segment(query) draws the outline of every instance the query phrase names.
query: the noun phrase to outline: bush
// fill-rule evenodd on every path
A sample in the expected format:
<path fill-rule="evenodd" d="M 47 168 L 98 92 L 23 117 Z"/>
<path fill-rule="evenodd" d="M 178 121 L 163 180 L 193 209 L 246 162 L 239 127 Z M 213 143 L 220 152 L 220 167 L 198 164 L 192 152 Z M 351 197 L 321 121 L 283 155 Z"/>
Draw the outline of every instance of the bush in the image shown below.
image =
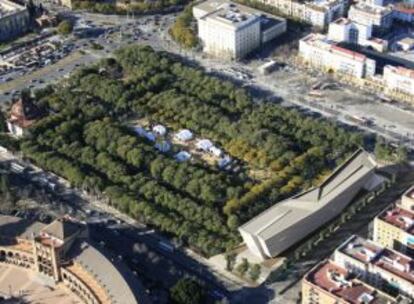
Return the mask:
<path fill-rule="evenodd" d="M 237 272 L 241 273 L 239 274 L 243 276 L 244 276 L 247 271 L 248 271 L 250 266 L 248 260 L 245 258 L 243 258 L 241 264 L 240 263 L 237 267 Z"/>
<path fill-rule="evenodd" d="M 251 280 L 255 281 L 260 277 L 261 271 L 261 266 L 259 264 L 255 264 L 251 266 L 249 274 Z"/>
<path fill-rule="evenodd" d="M 58 33 L 62 35 L 68 35 L 72 32 L 73 28 L 73 26 L 71 22 L 67 20 L 63 20 L 63 21 L 59 23 L 58 28 Z"/>
<path fill-rule="evenodd" d="M 232 271 L 234 269 L 235 261 L 236 263 L 237 254 L 233 253 L 227 253 L 226 255 L 225 253 L 226 265 L 226 270 L 228 271 Z"/>
<path fill-rule="evenodd" d="M 183 278 L 178 281 L 170 290 L 170 298 L 172 303 L 181 304 L 199 304 L 204 302 L 205 295 L 201 285 L 193 279 L 189 278 Z"/>

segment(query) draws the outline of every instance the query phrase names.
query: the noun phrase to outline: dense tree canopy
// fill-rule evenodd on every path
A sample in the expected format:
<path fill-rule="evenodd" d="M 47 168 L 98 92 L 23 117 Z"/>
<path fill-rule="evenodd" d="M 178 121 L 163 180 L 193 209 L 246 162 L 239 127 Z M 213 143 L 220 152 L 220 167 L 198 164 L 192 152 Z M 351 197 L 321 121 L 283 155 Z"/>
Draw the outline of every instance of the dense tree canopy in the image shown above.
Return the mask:
<path fill-rule="evenodd" d="M 71 22 L 67 20 L 64 20 L 60 22 L 58 26 L 58 30 L 59 34 L 63 35 L 67 35 L 71 33 L 73 29 L 73 26 Z"/>
<path fill-rule="evenodd" d="M 229 82 L 206 75 L 202 70 L 187 66 L 167 53 L 155 52 L 149 47 L 132 46 L 119 50 L 115 59 L 107 59 L 94 66 L 82 69 L 60 84 L 36 92 L 37 101 L 52 113 L 37 124 L 20 145 L 24 154 L 40 165 L 65 177 L 74 185 L 92 193 L 104 193 L 112 205 L 135 218 L 177 237 L 199 251 L 209 255 L 218 253 L 234 246 L 240 241 L 237 231 L 239 225 L 278 201 L 318 182 L 335 166 L 352 152 L 361 141 L 361 137 L 324 120 L 304 116 L 296 110 L 265 102 L 252 103 L 249 95 Z M 164 124 L 171 130 L 190 129 L 200 138 L 210 138 L 240 164 L 235 171 L 223 171 L 197 158 L 189 162 L 176 162 L 173 156 L 176 151 L 161 154 L 150 141 L 137 135 L 131 130 L 129 122 L 144 118 L 151 122 Z"/>
<path fill-rule="evenodd" d="M 174 6 L 187 4 L 188 0 L 155 0 L 151 1 L 139 0 L 121 0 L 116 2 L 112 2 L 100 0 L 73 0 L 72 3 L 72 9 L 78 9 L 87 10 L 99 13 L 108 14 L 115 14 L 113 13 L 124 14 L 134 12 L 139 13 L 156 12 L 160 12 L 166 9 L 168 9 Z"/>
<path fill-rule="evenodd" d="M 178 281 L 170 290 L 170 296 L 172 303 L 177 304 L 200 304 L 204 303 L 204 292 L 201 285 L 196 281 L 190 278 L 183 278 Z"/>

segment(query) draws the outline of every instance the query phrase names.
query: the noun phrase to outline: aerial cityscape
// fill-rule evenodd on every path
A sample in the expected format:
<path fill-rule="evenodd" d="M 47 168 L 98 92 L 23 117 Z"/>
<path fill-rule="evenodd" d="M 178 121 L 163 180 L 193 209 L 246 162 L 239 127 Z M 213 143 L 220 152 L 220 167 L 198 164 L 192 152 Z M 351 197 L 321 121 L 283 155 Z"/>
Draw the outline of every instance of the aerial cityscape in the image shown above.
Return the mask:
<path fill-rule="evenodd" d="M 0 303 L 69 304 L 227 304 L 414 304 L 414 0 L 61 0 L 0 0 Z"/>

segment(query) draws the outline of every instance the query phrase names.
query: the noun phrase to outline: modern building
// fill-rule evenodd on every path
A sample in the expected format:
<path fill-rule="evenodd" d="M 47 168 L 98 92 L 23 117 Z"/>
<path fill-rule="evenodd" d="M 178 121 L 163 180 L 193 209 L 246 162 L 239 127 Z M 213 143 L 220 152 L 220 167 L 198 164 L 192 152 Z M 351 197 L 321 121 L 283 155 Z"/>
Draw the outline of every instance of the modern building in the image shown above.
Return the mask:
<path fill-rule="evenodd" d="M 391 93 L 398 93 L 406 95 L 414 96 L 414 70 L 402 67 L 397 67 L 389 65 L 384 66 L 383 78 L 385 91 Z"/>
<path fill-rule="evenodd" d="M 29 28 L 30 18 L 28 10 L 24 7 L 8 0 L 0 0 L 0 42 L 9 40 L 14 38 L 26 32 Z"/>
<path fill-rule="evenodd" d="M 371 47 L 376 50 L 382 52 L 386 51 L 388 47 L 388 42 L 385 40 L 372 37 L 372 25 L 368 25 L 360 24 L 349 19 L 343 17 L 336 20 L 329 25 L 328 38 L 333 41 L 338 42 L 343 42 L 365 46 Z"/>
<path fill-rule="evenodd" d="M 410 298 L 414 298 L 414 262 L 410 257 L 398 252 L 357 236 L 352 236 L 334 251 L 334 260 L 340 267 L 345 268 L 353 274 L 358 276 L 359 279 L 379 289 L 397 293 Z"/>
<path fill-rule="evenodd" d="M 239 59 L 245 56 L 258 48 L 263 44 L 274 39 L 286 31 L 286 20 L 282 18 L 267 14 L 251 8 L 224 0 L 209 0 L 193 7 L 193 14 L 197 21 L 198 27 L 198 35 L 202 43 L 203 51 L 211 55 L 222 58 Z"/>
<path fill-rule="evenodd" d="M 373 28 L 373 32 L 385 32 L 389 30 L 392 25 L 393 19 L 393 12 L 392 8 L 375 5 L 371 5 L 364 2 L 359 2 L 351 6 L 348 13 L 348 18 L 351 20 L 363 25 L 372 26 Z"/>
<path fill-rule="evenodd" d="M 374 287 L 367 284 L 358 279 L 358 277 L 345 268 L 338 265 L 334 262 L 329 260 L 325 260 L 317 265 L 304 276 L 302 283 L 302 304 L 314 304 L 318 303 L 329 304 L 360 304 L 365 303 L 390 304 L 399 303 L 399 301 Z"/>
<path fill-rule="evenodd" d="M 23 136 L 28 128 L 29 128 L 44 115 L 44 112 L 37 106 L 28 98 L 22 98 L 12 104 L 7 123 L 8 129 L 10 133 L 17 137 Z"/>
<path fill-rule="evenodd" d="M 140 283 L 133 274 L 129 272 L 127 268 L 94 246 L 89 240 L 89 232 L 86 225 L 67 217 L 57 219 L 48 225 L 8 216 L 0 216 L 0 263 L 11 264 L 36 274 L 44 284 L 53 287 L 64 286 L 75 294 L 86 304 L 107 304 L 112 303 L 125 304 L 148 303 Z"/>
<path fill-rule="evenodd" d="M 263 259 L 275 257 L 340 214 L 362 190 L 371 191 L 381 184 L 385 179 L 376 174 L 376 161 L 364 150 L 359 150 L 340 166 L 318 187 L 312 189 L 276 204 L 240 227 L 239 231 L 246 245 L 253 254 Z"/>
<path fill-rule="evenodd" d="M 312 33 L 300 40 L 299 45 L 299 56 L 303 59 L 305 63 L 317 68 L 330 72 L 348 75 L 358 78 L 365 78 L 373 76 L 375 74 L 376 62 L 364 55 L 344 48 L 339 46 L 333 41 L 328 39 L 325 35 Z"/>
<path fill-rule="evenodd" d="M 414 257 L 414 199 L 413 201 L 414 193 L 414 186 L 404 194 L 400 202 L 387 208 L 374 219 L 373 232 L 373 241 L 374 241 L 384 247 L 392 248 L 410 256 Z"/>

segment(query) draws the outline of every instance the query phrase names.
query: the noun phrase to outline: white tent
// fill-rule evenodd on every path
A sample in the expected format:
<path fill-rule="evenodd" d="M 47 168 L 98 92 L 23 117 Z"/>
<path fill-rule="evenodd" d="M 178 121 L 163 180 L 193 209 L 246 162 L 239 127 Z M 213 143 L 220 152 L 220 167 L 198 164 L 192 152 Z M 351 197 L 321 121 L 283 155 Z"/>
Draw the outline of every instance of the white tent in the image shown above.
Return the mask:
<path fill-rule="evenodd" d="M 175 138 L 180 141 L 185 142 L 193 139 L 193 134 L 190 130 L 186 129 L 182 129 L 182 130 L 175 134 Z"/>
<path fill-rule="evenodd" d="M 146 133 L 145 129 L 140 126 L 134 126 L 133 128 L 134 132 L 135 132 L 140 136 L 145 137 L 146 135 Z"/>
<path fill-rule="evenodd" d="M 218 161 L 218 164 L 219 168 L 222 168 L 226 166 L 231 163 L 232 160 L 230 156 L 226 155 L 222 158 L 221 157 Z"/>
<path fill-rule="evenodd" d="M 144 136 L 150 141 L 155 142 L 156 139 L 155 135 L 151 132 L 146 132 Z"/>
<path fill-rule="evenodd" d="M 152 128 L 153 132 L 157 135 L 162 136 L 166 135 L 167 131 L 166 127 L 165 127 L 162 125 L 157 125 Z"/>
<path fill-rule="evenodd" d="M 199 140 L 196 144 L 197 149 L 202 150 L 206 152 L 208 152 L 213 145 L 213 144 L 210 140 L 206 139 L 201 139 L 203 140 Z"/>
<path fill-rule="evenodd" d="M 214 155 L 214 156 L 219 157 L 222 155 L 222 150 L 214 146 L 212 146 L 211 148 L 210 146 L 209 152 Z"/>
<path fill-rule="evenodd" d="M 179 162 L 183 162 L 188 160 L 191 159 L 191 154 L 189 152 L 185 151 L 181 151 L 179 152 L 175 155 L 175 159 Z"/>

